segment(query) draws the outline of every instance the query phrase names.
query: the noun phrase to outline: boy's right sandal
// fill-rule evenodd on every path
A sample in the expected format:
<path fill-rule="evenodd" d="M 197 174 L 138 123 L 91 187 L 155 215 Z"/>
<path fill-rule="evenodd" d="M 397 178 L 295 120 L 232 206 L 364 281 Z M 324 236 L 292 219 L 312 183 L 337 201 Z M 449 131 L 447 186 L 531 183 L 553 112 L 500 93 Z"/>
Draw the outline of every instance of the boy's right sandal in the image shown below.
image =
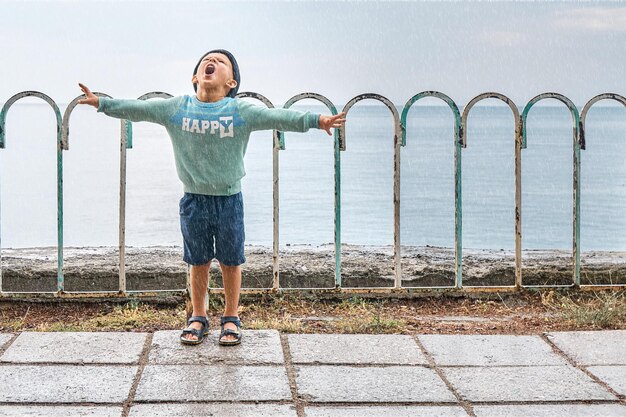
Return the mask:
<path fill-rule="evenodd" d="M 180 339 L 181 343 L 191 345 L 195 345 L 200 344 L 209 333 L 209 326 L 208 322 L 207 317 L 203 316 L 193 316 L 188 319 L 187 325 L 190 325 L 194 322 L 198 322 L 202 324 L 202 326 L 199 330 L 191 327 L 183 330 Z M 188 339 L 184 336 L 189 335 L 189 334 L 194 336 L 198 339 Z"/>
<path fill-rule="evenodd" d="M 242 336 L 241 329 L 241 322 L 238 317 L 234 316 L 221 316 L 221 331 L 218 342 L 220 345 L 227 346 L 237 345 L 241 343 Z M 223 328 L 225 323 L 233 323 L 237 326 L 237 330 L 227 329 Z M 233 340 L 223 340 L 224 337 L 230 335 L 236 338 Z"/>

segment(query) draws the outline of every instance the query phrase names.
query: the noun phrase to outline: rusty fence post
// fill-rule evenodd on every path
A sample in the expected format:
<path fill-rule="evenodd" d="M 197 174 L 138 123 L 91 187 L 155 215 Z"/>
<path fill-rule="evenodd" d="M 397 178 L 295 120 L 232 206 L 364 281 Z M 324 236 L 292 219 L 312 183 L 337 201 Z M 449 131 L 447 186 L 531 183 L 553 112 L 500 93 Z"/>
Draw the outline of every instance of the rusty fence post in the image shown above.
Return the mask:
<path fill-rule="evenodd" d="M 514 102 L 504 95 L 496 92 L 487 92 L 474 97 L 464 108 L 462 116 L 462 147 L 466 149 L 467 143 L 467 125 L 469 112 L 474 105 L 482 100 L 490 98 L 495 98 L 500 100 L 507 104 L 513 113 L 515 124 L 515 136 L 514 140 L 515 146 L 515 285 L 516 289 L 520 289 L 522 285 L 521 264 L 521 232 L 522 234 L 521 221 L 522 218 L 521 209 L 521 121 L 518 109 Z"/>
<path fill-rule="evenodd" d="M 454 151 L 455 215 L 455 228 L 454 232 L 455 242 L 454 246 L 455 250 L 455 278 L 454 287 L 458 289 L 462 288 L 462 189 L 461 138 L 462 128 L 460 112 L 455 102 L 449 96 L 437 91 L 425 91 L 415 95 L 408 100 L 403 109 L 401 118 L 402 140 L 402 146 L 406 145 L 407 116 L 412 105 L 420 99 L 428 97 L 438 98 L 444 101 L 449 107 L 453 113 L 454 119 L 454 139 L 453 137 Z"/>
<path fill-rule="evenodd" d="M 62 294 L 64 290 L 63 259 L 63 163 L 62 120 L 59 108 L 52 98 L 43 93 L 35 91 L 25 91 L 16 94 L 6 101 L 0 113 L 0 148 L 4 149 L 5 145 L 6 119 L 9 108 L 17 101 L 26 97 L 36 97 L 41 99 L 48 103 L 52 108 L 55 114 L 57 127 L 56 137 L 57 145 L 57 294 Z M 2 292 L 2 271 L 0 266 L 0 292 Z"/>
<path fill-rule="evenodd" d="M 342 284 L 341 278 L 341 177 L 340 150 L 345 150 L 345 146 L 341 147 L 341 131 L 338 129 L 334 129 L 333 143 L 334 151 L 334 239 L 335 261 L 334 273 L 335 287 L 340 289 Z M 289 108 L 298 101 L 306 99 L 314 99 L 324 104 L 333 115 L 338 114 L 336 107 L 329 99 L 322 95 L 315 93 L 301 93 L 291 98 L 285 103 L 284 108 Z M 284 144 L 284 133 L 281 131 L 278 132 L 282 146 L 280 149 L 285 149 Z"/>

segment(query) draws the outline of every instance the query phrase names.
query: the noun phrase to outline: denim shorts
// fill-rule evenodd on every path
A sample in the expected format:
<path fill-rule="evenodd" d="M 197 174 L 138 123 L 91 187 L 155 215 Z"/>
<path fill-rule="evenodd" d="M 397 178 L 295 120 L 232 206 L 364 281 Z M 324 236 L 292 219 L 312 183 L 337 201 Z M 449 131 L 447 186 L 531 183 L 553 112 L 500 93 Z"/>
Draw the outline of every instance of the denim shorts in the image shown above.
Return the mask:
<path fill-rule="evenodd" d="M 240 192 L 230 196 L 217 196 L 187 193 L 180 200 L 179 207 L 181 230 L 184 242 L 184 261 L 191 265 L 203 265 L 208 263 L 213 259 L 217 259 L 222 265 L 233 266 L 240 265 L 245 262 L 244 249 L 244 242 L 245 238 L 242 194 Z"/>

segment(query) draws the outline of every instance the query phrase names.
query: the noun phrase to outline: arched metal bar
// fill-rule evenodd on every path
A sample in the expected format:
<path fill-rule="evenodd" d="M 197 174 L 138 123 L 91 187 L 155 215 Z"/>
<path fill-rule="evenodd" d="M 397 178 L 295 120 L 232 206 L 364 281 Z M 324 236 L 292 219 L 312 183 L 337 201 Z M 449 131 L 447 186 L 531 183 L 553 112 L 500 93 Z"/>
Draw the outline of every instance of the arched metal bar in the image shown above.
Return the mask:
<path fill-rule="evenodd" d="M 614 100 L 620 103 L 626 107 L 626 97 L 618 94 L 612 93 L 604 93 L 596 96 L 592 98 L 585 104 L 581 113 L 580 121 L 579 136 L 579 145 L 581 150 L 586 150 L 586 117 L 588 112 L 593 105 L 597 102 L 601 100 Z M 600 285 L 594 284 L 588 284 L 584 286 L 591 287 L 597 287 Z"/>
<path fill-rule="evenodd" d="M 591 99 L 585 104 L 581 113 L 580 120 L 580 127 L 579 131 L 580 141 L 579 140 L 581 151 L 586 149 L 585 131 L 586 116 L 592 105 L 601 100 L 609 99 L 614 100 L 620 103 L 626 107 L 626 97 L 613 93 L 604 93 L 596 96 Z"/>
<path fill-rule="evenodd" d="M 78 104 L 79 100 L 85 99 L 87 97 L 83 94 L 73 99 L 68 105 L 65 111 L 63 116 L 62 129 L 62 146 L 64 150 L 69 150 L 69 123 L 70 117 L 75 108 Z M 99 97 L 113 98 L 106 94 L 98 92 L 94 92 L 93 94 Z M 126 120 L 122 120 L 122 133 L 125 129 Z"/>
<path fill-rule="evenodd" d="M 402 282 L 401 260 L 400 245 L 400 153 L 402 129 L 398 112 L 394 104 L 388 99 L 381 95 L 373 93 L 365 93 L 352 98 L 344 107 L 342 111 L 347 115 L 352 106 L 358 102 L 367 99 L 372 99 L 382 102 L 391 112 L 393 117 L 394 127 L 394 135 L 393 139 L 394 149 L 394 179 L 393 194 L 394 218 L 394 288 L 402 288 Z M 346 145 L 345 124 L 340 129 L 340 134 L 344 141 L 344 146 L 342 150 L 346 150 Z"/>
<path fill-rule="evenodd" d="M 62 120 L 60 111 L 56 103 L 47 95 L 43 93 L 35 91 L 24 91 L 14 95 L 6 101 L 0 113 L 0 148 L 5 149 L 6 117 L 9 109 L 15 102 L 25 97 L 36 97 L 42 99 L 50 105 L 55 113 L 57 126 L 57 225 L 57 294 L 63 293 L 64 289 L 63 262 L 63 172 L 62 141 L 61 133 L 62 127 Z M 2 292 L 2 270 L 0 267 L 0 292 Z M 1 243 L 0 245 L 0 260 L 1 258 Z"/>
<path fill-rule="evenodd" d="M 520 117 L 518 108 L 513 101 L 504 95 L 496 92 L 487 92 L 474 97 L 465 107 L 462 114 L 462 119 L 461 140 L 463 149 L 467 146 L 467 124 L 469 113 L 475 104 L 482 100 L 490 98 L 498 99 L 507 104 L 513 113 L 515 124 L 515 216 L 515 286 L 518 290 L 522 286 L 521 263 L 521 235 L 522 231 L 521 222 L 522 217 L 521 210 L 521 150 L 524 146 L 522 144 L 522 122 Z"/>
<path fill-rule="evenodd" d="M 121 126 L 120 140 L 121 144 L 120 153 L 120 192 L 119 215 L 119 231 L 118 235 L 119 243 L 119 283 L 118 290 L 120 295 L 126 295 L 125 256 L 125 193 L 126 171 L 126 148 L 132 148 L 132 126 L 130 120 L 120 120 Z M 64 114 L 63 119 L 62 142 L 65 150 L 69 150 L 69 120 L 72 113 L 77 105 L 79 100 L 86 98 L 84 94 L 73 99 L 67 107 Z M 99 97 L 113 98 L 105 93 L 94 92 L 93 94 Z"/>
<path fill-rule="evenodd" d="M 538 95 L 531 99 L 525 106 L 521 116 L 522 126 L 522 146 L 526 149 L 526 137 L 527 139 L 526 127 L 528 114 L 531 108 L 539 101 L 550 98 L 560 101 L 568 107 L 572 116 L 573 124 L 573 231 L 573 285 L 580 286 L 580 250 L 579 246 L 580 232 L 580 140 L 581 124 L 578 110 L 574 103 L 567 97 L 559 93 L 547 92 Z"/>
<path fill-rule="evenodd" d="M 340 153 L 342 138 L 339 129 L 334 129 L 334 177 L 335 183 L 334 198 L 334 232 L 335 254 L 335 287 L 340 288 L 342 284 L 341 279 L 341 194 Z M 338 113 L 336 107 L 329 99 L 322 95 L 315 93 L 301 93 L 291 98 L 285 103 L 284 108 L 289 108 L 298 101 L 306 99 L 311 99 L 316 100 L 324 104 L 334 116 Z M 284 146 L 284 133 L 280 130 L 278 133 Z M 346 148 L 344 143 L 343 149 Z"/>
<path fill-rule="evenodd" d="M 272 155 L 273 169 L 273 280 L 272 291 L 278 291 L 280 287 L 279 254 L 279 150 L 284 148 L 284 142 L 282 142 L 278 133 L 275 129 L 273 132 L 273 151 Z M 260 101 L 269 108 L 274 108 L 272 102 L 263 95 L 253 92 L 241 92 L 236 95 L 236 98 L 253 98 Z"/>
<path fill-rule="evenodd" d="M 436 91 L 425 91 L 415 95 L 408 100 L 403 109 L 401 117 L 402 139 L 402 145 L 406 146 L 406 129 L 408 112 L 413 104 L 421 99 L 429 97 L 438 98 L 447 103 L 453 114 L 454 118 L 454 156 L 455 178 L 455 282 L 454 287 L 458 288 L 462 288 L 462 202 L 461 147 L 461 134 L 462 128 L 460 112 L 455 102 L 448 96 L 443 93 Z"/>
<path fill-rule="evenodd" d="M 126 185 L 127 149 L 132 149 L 132 135 L 133 137 L 132 122 L 129 120 L 122 120 L 121 131 L 120 162 L 120 180 L 119 203 L 119 229 L 118 233 L 119 263 L 119 293 L 123 295 L 127 293 L 127 287 L 125 269 L 125 224 L 126 202 Z M 147 100 L 153 98 L 161 98 L 166 99 L 174 96 L 163 92 L 150 92 L 138 97 L 138 100 Z"/>

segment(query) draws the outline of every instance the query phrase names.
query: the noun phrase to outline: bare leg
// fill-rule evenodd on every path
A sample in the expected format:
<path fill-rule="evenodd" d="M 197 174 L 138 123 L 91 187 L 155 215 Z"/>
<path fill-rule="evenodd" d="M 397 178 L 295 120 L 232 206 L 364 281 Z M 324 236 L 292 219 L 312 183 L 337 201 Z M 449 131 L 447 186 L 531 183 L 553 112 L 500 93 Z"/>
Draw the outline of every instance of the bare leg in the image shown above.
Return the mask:
<path fill-rule="evenodd" d="M 224 316 L 238 316 L 238 308 L 241 285 L 241 266 L 228 266 L 220 263 L 223 278 L 225 297 L 225 309 Z M 224 326 L 225 329 L 229 329 L 236 330 L 236 325 L 233 323 L 226 323 Z M 236 339 L 233 335 L 229 335 L 221 339 L 229 342 Z"/>
<path fill-rule="evenodd" d="M 191 289 L 191 298 L 193 309 L 192 316 L 207 316 L 205 300 L 207 292 L 209 274 L 210 262 L 204 265 L 191 265 L 191 284 L 190 282 Z M 194 322 L 189 326 L 199 330 L 202 326 L 202 324 L 198 322 Z M 189 334 L 183 336 L 189 340 L 198 340 L 196 336 Z"/>

